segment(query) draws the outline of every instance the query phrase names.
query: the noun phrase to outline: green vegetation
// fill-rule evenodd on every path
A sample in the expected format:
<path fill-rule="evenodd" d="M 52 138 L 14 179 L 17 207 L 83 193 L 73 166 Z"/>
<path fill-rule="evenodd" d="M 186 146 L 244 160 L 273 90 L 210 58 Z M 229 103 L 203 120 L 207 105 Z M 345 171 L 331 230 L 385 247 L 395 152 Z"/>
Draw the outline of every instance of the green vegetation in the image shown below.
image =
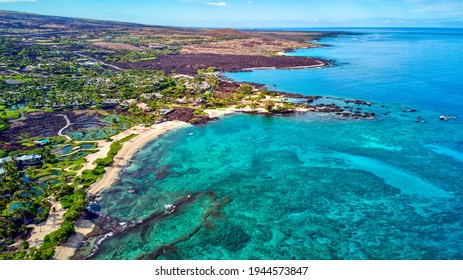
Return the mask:
<path fill-rule="evenodd" d="M 245 83 L 240 85 L 241 92 L 245 95 L 251 95 L 252 93 L 252 87 L 248 84 Z"/>
<path fill-rule="evenodd" d="M 29 182 L 24 181 L 22 176 L 17 167 L 14 161 L 3 163 L 4 172 L 0 178 L 1 187 L 0 208 L 1 216 L 5 218 L 0 220 L 0 246 L 5 246 L 14 243 L 15 238 L 24 238 L 26 235 L 26 229 L 25 225 L 40 222 L 46 219 L 50 204 L 44 198 L 43 194 L 38 196 L 33 192 L 39 190 L 37 186 Z"/>
<path fill-rule="evenodd" d="M 107 157 L 96 160 L 96 167 L 92 170 L 84 170 L 81 176 L 76 178 L 75 182 L 78 184 L 85 186 L 83 187 L 88 187 L 94 183 L 101 178 L 105 171 L 104 168 L 113 164 L 114 162 L 114 158 L 118 152 L 122 149 L 122 144 L 132 139 L 138 135 L 132 134 L 118 141 L 111 144 Z"/>
<path fill-rule="evenodd" d="M 9 127 L 8 122 L 8 121 L 20 118 L 21 114 L 16 110 L 7 110 L 6 111 L 5 106 L 1 106 L 0 109 L 0 131 L 7 129 Z"/>
<path fill-rule="evenodd" d="M 84 189 L 77 188 L 73 181 L 75 173 L 64 170 L 70 166 L 83 165 L 85 159 L 79 158 L 73 160 L 66 158 L 58 158 L 53 154 L 51 146 L 45 146 L 40 148 L 27 151 L 18 150 L 12 151 L 0 150 L 1 157 L 10 156 L 14 157 L 28 153 L 33 154 L 41 154 L 43 158 L 41 166 L 28 167 L 25 171 L 29 180 L 26 181 L 17 166 L 16 162 L 11 161 L 3 164 L 5 171 L 0 178 L 0 188 L 1 192 L 0 203 L 0 210 L 2 218 L 0 220 L 0 259 L 42 259 L 51 257 L 55 246 L 65 241 L 74 231 L 73 224 L 78 218 L 85 204 L 85 193 Z M 61 201 L 64 207 L 69 209 L 65 217 L 65 221 L 59 230 L 49 235 L 40 249 L 30 249 L 26 246 L 21 246 L 20 250 L 14 253 L 2 252 L 16 241 L 26 238 L 26 225 L 39 223 L 47 219 L 52 205 L 46 198 L 51 196 Z M 33 139 L 26 137 L 19 143 L 24 147 L 33 147 Z M 63 143 L 63 138 L 56 138 L 56 143 Z"/>
<path fill-rule="evenodd" d="M 85 189 L 76 189 L 73 194 L 67 196 L 65 202 L 68 209 L 64 216 L 64 220 L 61 226 L 58 230 L 53 232 L 45 237 L 44 242 L 38 250 L 32 249 L 28 255 L 25 257 L 29 259 L 42 260 L 46 260 L 52 258 L 55 252 L 55 247 L 66 242 L 71 235 L 75 233 L 74 223 L 79 219 L 84 208 L 86 204 L 85 197 Z"/>
<path fill-rule="evenodd" d="M 4 120 L 0 118 L 0 131 L 6 130 L 9 126 L 7 122 Z"/>
<path fill-rule="evenodd" d="M 26 219 L 35 223 L 41 222 L 47 218 L 50 207 L 48 201 L 44 199 L 47 196 L 52 195 L 62 203 L 63 208 L 68 209 L 64 217 L 64 221 L 59 229 L 46 236 L 44 242 L 41 247 L 37 249 L 25 247 L 13 254 L 7 253 L 0 253 L 0 259 L 50 259 L 54 254 L 54 248 L 67 240 L 69 236 L 75 233 L 74 224 L 80 217 L 86 203 L 85 196 L 85 189 L 91 184 L 83 184 L 82 188 L 78 187 L 79 180 L 73 180 L 75 175 L 71 172 L 64 171 L 64 167 L 78 163 L 83 163 L 83 159 L 57 161 L 54 156 L 48 155 L 43 166 L 39 168 L 34 168 L 27 170 L 29 177 L 33 180 L 51 176 L 59 182 L 47 187 L 43 197 L 36 197 L 34 201 L 26 200 L 22 195 L 24 191 L 32 187 L 28 184 L 23 182 L 15 163 L 11 162 L 4 164 L 5 171 L 1 181 L 2 185 L 2 215 L 7 214 L 7 220 L 0 220 L 1 227 L 0 232 L 0 238 L 9 237 L 9 243 L 2 242 L 0 249 L 4 250 L 6 245 L 11 244 L 16 237 L 24 236 Z M 112 143 L 107 157 L 103 161 L 99 161 L 96 168 L 92 171 L 86 170 L 84 174 L 91 174 L 93 182 L 100 178 L 104 171 L 104 167 L 112 163 L 115 155 L 122 148 L 122 144 L 136 136 L 136 134 L 132 134 L 119 141 Z M 10 213 L 8 210 L 12 204 L 21 206 Z M 5 195 L 12 194 L 12 201 L 5 201 Z M 36 211 L 39 207 L 43 211 Z M 27 206 L 28 208 L 22 207 L 21 205 Z M 32 215 L 36 213 L 36 217 Z"/>
<path fill-rule="evenodd" d="M 208 114 L 204 111 L 200 109 L 196 110 L 192 113 L 196 116 L 207 116 Z"/>
<path fill-rule="evenodd" d="M 9 120 L 14 119 L 20 118 L 21 115 L 20 112 L 19 112 L 15 110 L 2 110 L 4 111 L 0 111 L 0 116 L 1 116 Z"/>
<path fill-rule="evenodd" d="M 120 143 L 124 143 L 131 140 L 137 136 L 139 135 L 137 134 L 131 134 L 118 141 Z"/>

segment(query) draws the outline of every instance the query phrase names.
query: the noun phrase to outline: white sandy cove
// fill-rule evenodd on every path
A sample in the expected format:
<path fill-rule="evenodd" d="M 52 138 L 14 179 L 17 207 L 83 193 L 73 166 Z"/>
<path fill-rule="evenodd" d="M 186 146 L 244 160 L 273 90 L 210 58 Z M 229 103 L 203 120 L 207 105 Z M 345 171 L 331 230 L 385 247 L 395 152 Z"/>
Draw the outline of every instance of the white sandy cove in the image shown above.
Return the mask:
<path fill-rule="evenodd" d="M 120 172 L 135 153 L 150 141 L 163 134 L 173 129 L 189 125 L 188 123 L 177 121 L 170 121 L 154 125 L 150 127 L 138 126 L 112 137 L 113 141 L 118 141 L 132 134 L 138 134 L 136 137 L 124 143 L 122 148 L 115 157 L 113 165 L 105 168 L 105 172 L 102 178 L 92 185 L 86 192 L 91 195 L 97 195 L 112 185 L 118 178 Z M 92 222 L 85 220 L 80 220 L 75 226 L 76 234 L 70 237 L 66 243 L 60 246 L 56 247 L 55 259 L 63 260 L 70 259 L 73 255 L 79 244 L 87 234 L 91 232 L 94 226 Z M 87 162 L 83 169 L 91 169 L 95 167 L 94 160 L 106 157 L 109 151 L 111 142 L 104 141 L 98 141 L 98 152 L 87 156 Z"/>
<path fill-rule="evenodd" d="M 237 109 L 233 107 L 227 107 L 229 108 L 211 109 L 205 109 L 204 111 L 212 118 L 218 117 L 219 118 L 228 115 L 241 112 L 247 112 L 268 113 L 268 111 L 262 108 L 253 109 L 247 108 L 249 107 L 238 109 Z"/>
<path fill-rule="evenodd" d="M 170 121 L 155 125 L 150 128 L 142 127 L 139 126 L 124 132 L 113 137 L 114 140 L 119 140 L 131 134 L 138 134 L 137 136 L 125 143 L 114 159 L 114 163 L 112 166 L 105 168 L 105 172 L 102 178 L 90 187 L 87 191 L 87 194 L 96 195 L 112 185 L 118 178 L 119 172 L 125 167 L 127 163 L 137 151 L 153 139 L 173 129 L 189 125 L 188 123 L 177 121 Z M 104 146 L 104 151 L 101 152 L 105 157 L 109 151 L 110 142 L 109 145 Z M 89 158 L 88 161 L 93 163 L 94 159 L 92 162 Z"/>
<path fill-rule="evenodd" d="M 91 195 L 96 195 L 112 185 L 118 179 L 118 174 L 136 152 L 150 141 L 172 129 L 189 125 L 188 123 L 177 121 L 170 121 L 148 127 L 142 126 L 137 126 L 110 138 L 114 141 L 118 141 L 132 134 L 138 134 L 134 138 L 124 143 L 122 148 L 118 153 L 114 159 L 114 164 L 106 168 L 103 177 L 89 188 L 87 192 Z M 51 199 L 52 206 L 56 209 L 55 214 L 50 213 L 49 218 L 44 222 L 39 225 L 32 226 L 32 232 L 31 236 L 28 240 L 31 246 L 37 248 L 42 245 L 46 235 L 58 229 L 61 225 L 63 221 L 63 216 L 66 210 L 62 208 L 60 203 Z M 93 230 L 93 223 L 85 220 L 81 220 L 75 225 L 76 235 L 70 237 L 66 244 L 56 247 L 55 259 L 69 259 L 74 253 L 78 245 L 82 240 L 84 236 Z M 111 142 L 104 140 L 92 141 L 97 143 L 97 152 L 86 156 L 86 162 L 82 168 L 76 174 L 81 175 L 82 171 L 88 169 L 90 170 L 96 167 L 95 160 L 106 157 L 110 149 Z"/>

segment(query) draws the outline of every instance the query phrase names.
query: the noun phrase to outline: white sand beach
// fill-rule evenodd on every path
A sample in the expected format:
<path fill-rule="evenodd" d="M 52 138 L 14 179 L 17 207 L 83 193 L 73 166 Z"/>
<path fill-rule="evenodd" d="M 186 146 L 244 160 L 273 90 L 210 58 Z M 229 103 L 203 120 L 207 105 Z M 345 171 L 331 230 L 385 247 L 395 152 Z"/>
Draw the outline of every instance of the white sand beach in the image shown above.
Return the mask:
<path fill-rule="evenodd" d="M 111 166 L 106 168 L 103 177 L 90 187 L 87 191 L 88 194 L 97 195 L 113 184 L 118 178 L 119 173 L 136 152 L 150 141 L 163 134 L 173 129 L 189 125 L 188 123 L 177 121 L 171 121 L 155 125 L 149 128 L 139 126 L 124 132 L 113 137 L 113 140 L 119 140 L 131 134 L 138 134 L 136 137 L 126 142 L 118 153 L 114 159 L 114 164 Z M 109 145 L 104 145 L 104 150 L 102 153 L 106 156 L 109 150 Z"/>
<path fill-rule="evenodd" d="M 106 168 L 103 177 L 90 187 L 86 192 L 91 195 L 97 195 L 112 185 L 118 178 L 119 173 L 125 166 L 135 153 L 149 142 L 163 134 L 171 130 L 189 125 L 188 123 L 177 121 L 170 121 L 154 125 L 150 127 L 140 126 L 135 127 L 112 137 L 113 142 L 119 140 L 132 134 L 138 134 L 134 138 L 124 143 L 122 148 L 118 153 L 114 159 L 114 164 Z M 91 232 L 93 228 L 93 223 L 85 220 L 79 220 L 75 226 L 76 234 L 70 237 L 66 243 L 55 248 L 55 259 L 63 260 L 70 259 L 73 255 L 79 244 L 87 234 Z M 48 219 L 41 227 L 40 231 L 35 227 L 33 234 L 29 240 L 33 242 L 36 247 L 43 243 L 45 235 L 57 229 L 62 222 L 62 215 L 66 212 L 57 207 L 59 213 L 53 227 L 53 220 Z M 84 167 L 79 173 L 86 169 L 91 169 L 95 167 L 94 160 L 106 157 L 112 142 L 102 140 L 97 142 L 99 152 L 86 156 L 87 162 Z M 61 206 L 59 202 L 55 204 Z"/>

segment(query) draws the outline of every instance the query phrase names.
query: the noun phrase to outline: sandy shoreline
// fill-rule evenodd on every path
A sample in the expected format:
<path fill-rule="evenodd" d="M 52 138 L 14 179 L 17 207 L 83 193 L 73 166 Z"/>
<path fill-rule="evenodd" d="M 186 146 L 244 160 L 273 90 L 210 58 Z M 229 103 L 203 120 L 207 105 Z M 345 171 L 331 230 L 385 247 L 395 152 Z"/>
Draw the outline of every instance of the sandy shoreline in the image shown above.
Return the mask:
<path fill-rule="evenodd" d="M 92 195 L 98 195 L 112 185 L 119 177 L 120 172 L 125 168 L 128 162 L 133 156 L 137 152 L 150 141 L 171 130 L 189 125 L 188 123 L 177 121 L 170 121 L 148 127 L 138 126 L 112 137 L 114 141 L 120 140 L 131 134 L 139 134 L 125 143 L 114 159 L 114 164 L 106 168 L 103 177 L 95 183 L 87 190 L 87 194 Z M 70 237 L 66 243 L 60 246 L 56 247 L 54 259 L 63 260 L 70 259 L 73 255 L 85 236 L 91 232 L 94 226 L 92 222 L 85 220 L 79 220 L 75 226 L 76 234 Z M 86 169 L 93 169 L 95 166 L 94 162 L 96 159 L 106 157 L 112 142 L 103 140 L 99 141 L 91 141 L 98 144 L 98 152 L 86 156 L 87 162 L 79 173 Z M 217 109 L 209 109 L 203 110 L 212 118 L 220 118 L 229 115 L 241 112 L 264 112 L 264 109 L 255 110 L 247 109 L 237 109 L 232 107 Z"/>
<path fill-rule="evenodd" d="M 126 142 L 118 153 L 114 159 L 114 164 L 111 166 L 106 168 L 103 177 L 90 187 L 87 191 L 88 194 L 93 195 L 97 195 L 112 185 L 119 177 L 120 172 L 136 152 L 150 141 L 163 134 L 173 129 L 189 125 L 185 122 L 171 121 L 152 126 L 151 128 L 141 128 L 125 132 L 120 139 L 124 138 L 125 136 L 133 133 L 138 134 L 136 137 Z M 117 135 L 114 140 L 119 140 Z"/>
<path fill-rule="evenodd" d="M 329 66 L 329 63 L 320 61 L 321 60 L 317 60 L 318 64 L 312 65 L 303 66 L 299 66 L 279 67 L 259 67 L 243 68 L 242 71 L 246 71 L 263 70 L 271 70 L 282 69 L 291 70 L 302 69 L 319 68 L 327 66 Z"/>
<path fill-rule="evenodd" d="M 169 131 L 178 128 L 188 126 L 188 123 L 177 121 L 170 121 L 148 127 L 138 126 L 112 137 L 114 141 L 120 140 L 131 134 L 138 134 L 136 137 L 124 143 L 122 148 L 115 157 L 113 165 L 106 168 L 103 177 L 95 183 L 87 190 L 87 194 L 92 195 L 97 195 L 112 185 L 119 177 L 120 172 L 124 168 L 135 153 L 152 140 Z M 93 223 L 85 220 L 79 220 L 75 226 L 76 234 L 70 237 L 66 243 L 60 246 L 56 247 L 54 259 L 63 260 L 70 259 L 74 254 L 79 244 L 87 234 L 91 232 L 93 228 Z M 86 169 L 94 167 L 94 161 L 98 158 L 107 156 L 111 142 L 103 141 L 98 141 L 98 152 L 87 157 L 87 164 L 83 167 Z"/>
<path fill-rule="evenodd" d="M 220 118 L 224 116 L 239 113 L 253 113 L 264 114 L 268 114 L 268 111 L 262 108 L 253 109 L 247 108 L 243 108 L 237 109 L 233 107 L 227 107 L 229 108 L 211 109 L 205 109 L 204 111 L 212 118 Z"/>

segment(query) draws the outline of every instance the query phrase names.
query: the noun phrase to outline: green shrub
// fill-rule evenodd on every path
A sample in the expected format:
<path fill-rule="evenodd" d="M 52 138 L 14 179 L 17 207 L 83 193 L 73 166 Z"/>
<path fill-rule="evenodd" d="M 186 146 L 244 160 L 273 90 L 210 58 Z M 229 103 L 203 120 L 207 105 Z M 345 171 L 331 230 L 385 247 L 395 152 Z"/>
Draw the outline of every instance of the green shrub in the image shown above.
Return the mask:
<path fill-rule="evenodd" d="M 38 250 L 32 248 L 28 256 L 24 256 L 21 258 L 28 258 L 38 260 L 46 260 L 52 258 L 55 253 L 55 247 L 67 241 L 70 236 L 75 233 L 75 228 L 73 223 L 80 218 L 86 204 L 85 195 L 85 189 L 98 180 L 104 172 L 104 167 L 108 166 L 113 163 L 115 155 L 119 152 L 122 147 L 122 143 L 128 141 L 136 136 L 136 134 L 132 134 L 117 142 L 111 144 L 107 157 L 96 161 L 97 166 L 92 170 L 84 170 L 81 176 L 77 177 L 74 181 L 75 184 L 82 184 L 83 188 L 77 189 L 66 184 L 59 184 L 58 187 L 62 194 L 60 201 L 63 207 L 68 209 L 64 216 L 64 221 L 59 229 L 45 236 L 43 245 Z"/>
<path fill-rule="evenodd" d="M 73 200 L 71 195 L 69 195 L 62 197 L 60 200 L 60 202 L 63 208 L 66 209 L 70 208 L 72 204 Z"/>
<path fill-rule="evenodd" d="M 198 116 L 208 116 L 208 114 L 202 110 L 195 110 L 193 113 L 193 115 Z"/>
<path fill-rule="evenodd" d="M 129 134 L 131 135 L 127 136 L 119 141 L 117 142 L 121 143 L 124 143 L 132 139 L 137 136 L 139 135 L 137 134 Z"/>

